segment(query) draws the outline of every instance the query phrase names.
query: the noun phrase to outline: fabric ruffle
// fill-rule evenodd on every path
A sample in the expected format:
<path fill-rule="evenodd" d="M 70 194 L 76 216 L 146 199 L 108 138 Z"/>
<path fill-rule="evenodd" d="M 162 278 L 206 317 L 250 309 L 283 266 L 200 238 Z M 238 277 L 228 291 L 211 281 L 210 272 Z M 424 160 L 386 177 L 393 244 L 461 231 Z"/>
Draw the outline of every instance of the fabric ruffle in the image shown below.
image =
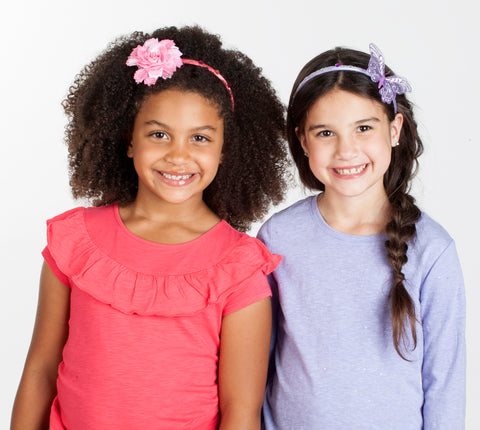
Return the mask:
<path fill-rule="evenodd" d="M 209 304 L 221 300 L 223 296 L 233 291 L 260 271 L 267 275 L 277 267 L 282 257 L 278 255 L 272 255 L 261 242 L 246 235 L 242 235 L 234 246 L 220 261 L 213 263 L 211 267 L 192 273 L 177 275 L 158 275 L 138 272 L 121 264 L 110 257 L 92 241 L 85 225 L 83 208 L 77 208 L 47 221 L 47 230 L 48 248 L 58 267 L 76 286 L 96 299 L 124 313 L 146 315 L 177 316 L 192 314 L 204 308 Z"/>

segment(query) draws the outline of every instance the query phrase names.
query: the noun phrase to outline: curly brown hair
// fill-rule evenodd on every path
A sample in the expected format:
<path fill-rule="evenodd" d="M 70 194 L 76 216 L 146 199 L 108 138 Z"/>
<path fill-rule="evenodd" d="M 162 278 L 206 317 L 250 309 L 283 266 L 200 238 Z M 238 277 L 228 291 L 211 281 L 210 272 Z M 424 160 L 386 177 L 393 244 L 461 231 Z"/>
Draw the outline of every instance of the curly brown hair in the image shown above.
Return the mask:
<path fill-rule="evenodd" d="M 70 184 L 74 198 L 85 198 L 97 207 L 114 202 L 124 206 L 135 199 L 138 187 L 138 178 L 131 159 L 127 157 L 126 151 L 132 132 L 135 117 L 143 101 L 152 94 L 168 89 L 196 92 L 215 103 L 224 122 L 224 141 L 222 162 L 214 181 L 204 190 L 203 197 L 207 205 L 219 216 L 241 231 L 246 231 L 251 223 L 265 216 L 271 204 L 278 204 L 284 196 L 286 189 L 287 152 L 284 135 L 284 109 L 269 82 L 247 56 L 236 50 L 223 49 L 219 36 L 211 34 L 197 26 L 179 28 L 173 27 L 161 28 L 150 34 L 136 32 L 116 39 L 108 48 L 77 75 L 63 104 L 68 120 L 65 137 L 69 152 Z M 132 50 L 151 38 L 173 40 L 183 54 L 183 58 L 199 60 L 220 71 L 231 87 L 235 104 L 233 111 L 228 90 L 215 75 L 203 67 L 185 65 L 176 71 L 170 79 L 160 79 L 152 86 L 135 83 L 133 76 L 136 68 L 127 66 L 126 61 Z"/>
<path fill-rule="evenodd" d="M 409 343 L 406 326 L 410 328 L 414 350 L 417 343 L 415 306 L 404 284 L 405 280 L 402 268 L 407 262 L 408 241 L 412 240 L 416 233 L 416 223 L 422 214 L 409 193 L 411 182 L 416 173 L 418 165 L 418 157 L 423 153 L 423 145 L 418 133 L 412 106 L 404 94 L 396 96 L 397 111 L 403 115 L 404 119 L 398 146 L 392 151 L 391 161 L 383 181 L 391 206 L 392 216 L 386 227 L 387 239 L 385 243 L 387 256 L 393 271 L 393 279 L 390 292 L 391 304 L 391 315 L 394 345 L 399 355 L 405 359 L 404 353 Z M 377 84 L 364 74 L 350 71 L 339 71 L 322 74 L 310 80 L 295 94 L 299 85 L 306 76 L 319 69 L 337 64 L 349 65 L 367 69 L 370 56 L 360 51 L 338 47 L 318 55 L 306 64 L 299 74 L 292 90 L 287 116 L 287 136 L 291 152 L 298 169 L 301 180 L 308 188 L 324 191 L 325 187 L 313 174 L 295 131 L 296 127 L 303 127 L 308 111 L 318 98 L 335 89 L 343 90 L 375 100 L 383 106 L 389 121 L 393 121 L 395 114 L 393 104 L 382 103 Z M 393 75 L 392 69 L 385 67 L 386 76 Z"/>

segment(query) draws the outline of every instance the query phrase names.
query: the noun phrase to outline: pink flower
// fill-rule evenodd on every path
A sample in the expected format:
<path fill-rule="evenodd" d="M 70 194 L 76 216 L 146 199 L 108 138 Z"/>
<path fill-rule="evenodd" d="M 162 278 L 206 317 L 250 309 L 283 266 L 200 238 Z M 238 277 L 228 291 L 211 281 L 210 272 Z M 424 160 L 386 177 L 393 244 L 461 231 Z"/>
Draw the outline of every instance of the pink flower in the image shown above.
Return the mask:
<path fill-rule="evenodd" d="M 154 85 L 159 77 L 165 79 L 170 78 L 177 69 L 183 65 L 181 58 L 182 54 L 173 41 L 166 39 L 159 41 L 155 38 L 150 38 L 142 45 L 138 45 L 132 52 L 125 63 L 129 66 L 137 65 L 138 69 L 134 74 L 134 78 L 137 83 L 145 82 L 143 83 L 149 86 Z"/>

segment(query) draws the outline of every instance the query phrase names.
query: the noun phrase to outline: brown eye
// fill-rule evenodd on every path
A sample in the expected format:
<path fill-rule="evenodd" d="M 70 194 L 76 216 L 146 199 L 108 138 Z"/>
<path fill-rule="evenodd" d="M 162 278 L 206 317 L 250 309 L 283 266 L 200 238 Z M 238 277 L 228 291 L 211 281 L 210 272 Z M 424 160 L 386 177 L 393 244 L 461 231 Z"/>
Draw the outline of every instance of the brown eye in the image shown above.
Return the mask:
<path fill-rule="evenodd" d="M 320 131 L 317 135 L 317 136 L 324 137 L 329 137 L 333 136 L 333 132 L 329 130 L 324 130 Z"/>
<path fill-rule="evenodd" d="M 202 135 L 194 135 L 193 138 L 194 142 L 197 143 L 205 143 L 210 141 L 209 139 Z"/>
<path fill-rule="evenodd" d="M 163 139 L 167 137 L 166 133 L 165 133 L 161 131 L 157 131 L 153 132 L 149 135 L 151 136 L 158 139 Z"/>
<path fill-rule="evenodd" d="M 371 127 L 367 125 L 362 125 L 358 127 L 358 131 L 363 132 L 367 131 L 371 129 Z"/>

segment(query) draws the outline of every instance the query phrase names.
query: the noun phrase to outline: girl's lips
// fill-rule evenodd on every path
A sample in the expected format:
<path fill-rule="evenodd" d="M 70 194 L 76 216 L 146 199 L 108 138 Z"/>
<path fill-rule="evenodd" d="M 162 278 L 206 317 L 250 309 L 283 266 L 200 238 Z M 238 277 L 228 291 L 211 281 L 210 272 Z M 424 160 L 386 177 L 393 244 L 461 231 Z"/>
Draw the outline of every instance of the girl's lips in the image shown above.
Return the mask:
<path fill-rule="evenodd" d="M 333 168 L 331 169 L 335 175 L 336 176 L 345 179 L 355 178 L 361 176 L 365 171 L 368 166 L 368 164 L 363 164 L 361 165 L 342 168 Z"/>
<path fill-rule="evenodd" d="M 194 181 L 197 175 L 193 173 L 191 174 L 183 174 L 159 171 L 156 171 L 159 177 L 162 181 L 168 185 L 173 186 L 182 186 L 187 185 Z"/>

